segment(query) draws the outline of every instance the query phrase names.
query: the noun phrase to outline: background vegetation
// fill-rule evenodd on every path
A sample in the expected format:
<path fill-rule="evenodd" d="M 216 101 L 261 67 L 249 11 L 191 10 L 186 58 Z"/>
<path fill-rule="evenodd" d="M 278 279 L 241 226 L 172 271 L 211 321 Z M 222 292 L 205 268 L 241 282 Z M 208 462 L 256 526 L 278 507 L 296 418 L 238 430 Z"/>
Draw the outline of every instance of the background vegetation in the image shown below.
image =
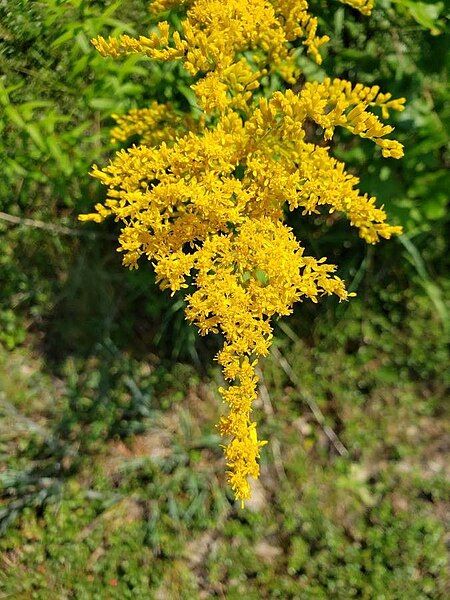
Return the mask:
<path fill-rule="evenodd" d="M 108 137 L 110 116 L 157 97 L 188 106 L 192 98 L 183 76 L 173 65 L 159 65 L 133 57 L 118 62 L 100 58 L 88 42 L 96 34 L 145 32 L 151 24 L 145 1 L 0 1 L 0 455 L 0 598 L 197 598 L 426 599 L 447 598 L 445 526 L 449 516 L 448 439 L 447 316 L 445 299 L 448 288 L 448 219 L 450 99 L 448 89 L 449 47 L 448 10 L 442 1 L 379 0 L 371 18 L 361 17 L 349 8 L 319 0 L 312 3 L 331 39 L 321 69 L 300 57 L 306 75 L 319 78 L 328 73 L 384 88 L 407 99 L 407 110 L 396 119 L 397 136 L 407 147 L 403 161 L 380 160 L 370 146 L 342 135 L 334 151 L 361 175 L 363 189 L 376 194 L 405 232 L 403 238 L 367 248 L 343 221 L 292 222 L 314 254 L 329 257 L 358 296 L 348 304 L 303 305 L 290 320 L 279 323 L 274 353 L 264 362 L 257 418 L 270 442 L 264 451 L 261 479 L 246 510 L 235 507 L 224 485 L 222 457 L 213 425 L 221 405 L 215 392 L 219 374 L 213 365 L 215 340 L 200 340 L 183 319 L 183 303 L 156 290 L 149 266 L 132 273 L 122 268 L 114 244 L 114 223 L 90 230 L 77 224 L 76 215 L 91 206 L 103 192 L 87 175 L 92 162 L 103 164 L 112 150 Z"/>

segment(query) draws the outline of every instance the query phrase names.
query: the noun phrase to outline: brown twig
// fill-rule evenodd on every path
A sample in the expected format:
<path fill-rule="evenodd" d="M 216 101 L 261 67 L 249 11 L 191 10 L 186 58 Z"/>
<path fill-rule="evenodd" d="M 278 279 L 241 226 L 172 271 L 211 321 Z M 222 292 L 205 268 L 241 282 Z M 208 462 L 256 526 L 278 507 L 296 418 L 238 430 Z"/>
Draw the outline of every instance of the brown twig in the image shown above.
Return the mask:
<path fill-rule="evenodd" d="M 109 239 L 113 239 L 115 236 L 110 235 L 77 228 L 71 228 L 64 226 L 33 219 L 11 215 L 0 211 L 0 219 L 15 225 L 20 225 L 32 228 L 45 230 L 52 234 L 57 235 L 84 236 L 92 238 L 96 238 L 100 237 Z"/>
<path fill-rule="evenodd" d="M 264 410 L 267 416 L 273 416 L 275 412 L 271 401 L 269 392 L 265 382 L 264 376 L 262 371 L 259 367 L 255 370 L 259 380 L 259 392 L 263 405 Z M 287 478 L 283 463 L 281 451 L 281 446 L 279 440 L 274 436 L 272 436 L 270 444 L 273 455 L 275 468 L 279 479 L 285 479 Z"/>
<path fill-rule="evenodd" d="M 316 420 L 338 453 L 342 456 L 348 456 L 349 452 L 332 428 L 327 425 L 323 413 L 313 398 L 303 390 L 300 381 L 295 374 L 291 366 L 286 359 L 277 348 L 272 347 L 271 352 L 272 355 L 295 386 L 300 397 L 308 406 Z"/>

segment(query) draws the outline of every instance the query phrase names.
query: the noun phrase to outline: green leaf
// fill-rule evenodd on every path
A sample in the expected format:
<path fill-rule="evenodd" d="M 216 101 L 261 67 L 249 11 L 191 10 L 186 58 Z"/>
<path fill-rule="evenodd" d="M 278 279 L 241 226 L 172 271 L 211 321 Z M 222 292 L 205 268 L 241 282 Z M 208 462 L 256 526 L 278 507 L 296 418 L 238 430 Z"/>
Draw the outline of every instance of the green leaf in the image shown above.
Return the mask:
<path fill-rule="evenodd" d="M 68 157 L 61 148 L 54 137 L 49 137 L 47 140 L 47 145 L 50 153 L 57 162 L 64 173 L 64 174 L 68 175 L 72 172 L 72 168 Z"/>
<path fill-rule="evenodd" d="M 5 113 L 9 119 L 11 121 L 15 124 L 20 128 L 23 129 L 26 125 L 26 124 L 22 117 L 17 110 L 13 105 L 10 105 L 5 107 Z"/>
<path fill-rule="evenodd" d="M 46 146 L 45 142 L 38 127 L 35 123 L 28 123 L 25 128 L 27 132 L 35 143 L 41 150 L 45 150 Z"/>
<path fill-rule="evenodd" d="M 111 111 L 112 111 L 114 107 L 116 102 L 115 99 L 111 98 L 94 98 L 89 101 L 89 105 L 93 108 L 98 110 Z"/>
<path fill-rule="evenodd" d="M 443 299 L 441 288 L 432 281 L 429 275 L 424 261 L 420 253 L 414 244 L 405 234 L 397 238 L 406 250 L 411 262 L 415 267 L 420 278 L 420 282 L 430 299 L 434 305 L 445 330 L 447 330 L 450 324 L 449 321 L 447 308 Z"/>
<path fill-rule="evenodd" d="M 256 279 L 265 287 L 269 284 L 269 278 L 265 271 L 263 270 L 258 268 L 255 272 Z"/>
<path fill-rule="evenodd" d="M 422 2 L 417 2 L 414 0 L 394 0 L 399 4 L 404 7 L 413 19 L 423 27 L 430 30 L 433 36 L 441 33 L 441 30 L 437 21 L 444 5 L 441 1 L 434 4 L 429 4 Z"/>

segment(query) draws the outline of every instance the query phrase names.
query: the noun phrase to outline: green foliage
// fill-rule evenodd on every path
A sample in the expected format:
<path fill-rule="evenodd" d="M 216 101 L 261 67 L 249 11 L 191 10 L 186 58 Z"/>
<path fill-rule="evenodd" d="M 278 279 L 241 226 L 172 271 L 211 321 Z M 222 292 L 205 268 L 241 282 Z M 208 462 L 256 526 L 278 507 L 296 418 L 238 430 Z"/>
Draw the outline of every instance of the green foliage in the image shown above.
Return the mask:
<path fill-rule="evenodd" d="M 50 349 L 54 354 L 74 349 L 90 351 L 96 342 L 115 334 L 122 340 L 132 333 L 126 327 L 122 336 L 114 328 L 114 311 L 122 307 L 126 296 L 126 314 L 157 320 L 165 302 L 155 298 L 151 274 L 145 273 L 130 278 L 122 270 L 107 233 L 89 235 L 85 229 L 80 233 L 76 217 L 100 197 L 101 191 L 88 174 L 93 162 L 103 163 L 113 149 L 109 142 L 112 113 L 121 113 L 152 99 L 186 103 L 183 78 L 173 65 L 158 65 L 133 56 L 118 62 L 103 59 L 90 44 L 90 39 L 99 34 L 137 34 L 128 23 L 136 22 L 143 32 L 151 25 L 146 3 L 117 1 L 87 2 L 76 0 L 62 3 L 54 0 L 42 4 L 24 1 L 0 5 L 0 159 L 2 166 L 0 185 L 0 211 L 22 218 L 30 218 L 58 226 L 65 225 L 76 229 L 75 235 L 65 235 L 24 225 L 13 225 L 0 219 L 0 275 L 2 283 L 0 291 L 0 342 L 11 348 L 23 342 L 27 326 L 42 328 L 44 323 L 57 333 Z M 70 327 L 77 320 L 86 319 L 85 334 Z M 145 307 L 144 313 L 132 304 L 138 299 Z"/>
<path fill-rule="evenodd" d="M 448 258 L 445 250 L 448 225 L 448 191 L 450 183 L 450 117 L 448 97 L 448 74 L 450 66 L 450 33 L 448 27 L 449 12 L 443 2 L 428 2 L 379 0 L 370 19 L 362 19 L 350 9 L 342 7 L 332 12 L 322 8 L 322 27 L 331 38 L 323 65 L 314 69 L 314 76 L 320 78 L 330 73 L 343 78 L 360 81 L 366 85 L 378 85 L 394 95 L 406 97 L 406 110 L 398 116 L 392 115 L 396 138 L 405 145 L 405 156 L 401 161 L 385 160 L 367 144 L 356 144 L 347 134 L 336 137 L 334 153 L 359 174 L 363 191 L 376 196 L 393 220 L 404 227 L 404 236 L 387 247 L 377 246 L 373 260 L 387 266 L 387 276 L 395 269 L 395 277 L 402 281 L 406 276 L 405 287 L 413 279 L 425 290 L 444 324 L 449 318 L 442 299 L 443 292 L 436 278 L 448 271 Z M 338 261 L 347 280 L 354 278 L 353 290 L 364 280 L 365 265 L 361 258 L 361 247 L 356 240 Z M 336 239 L 343 237 L 342 224 L 330 219 L 314 242 L 325 256 L 335 256 Z M 373 277 L 368 281 L 372 290 L 377 290 Z"/>
<path fill-rule="evenodd" d="M 125 437 L 143 432 L 144 420 L 153 416 L 152 401 L 153 378 L 150 372 L 146 373 L 131 359 L 123 354 L 119 354 L 116 348 L 110 344 L 99 348 L 98 354 L 91 359 L 92 364 L 88 363 L 69 361 L 65 368 L 64 376 L 67 383 L 67 404 L 63 411 L 63 417 L 58 428 L 58 435 L 66 439 L 79 440 L 81 452 L 90 452 L 100 440 Z M 136 370 L 139 377 L 137 384 L 135 374 Z"/>

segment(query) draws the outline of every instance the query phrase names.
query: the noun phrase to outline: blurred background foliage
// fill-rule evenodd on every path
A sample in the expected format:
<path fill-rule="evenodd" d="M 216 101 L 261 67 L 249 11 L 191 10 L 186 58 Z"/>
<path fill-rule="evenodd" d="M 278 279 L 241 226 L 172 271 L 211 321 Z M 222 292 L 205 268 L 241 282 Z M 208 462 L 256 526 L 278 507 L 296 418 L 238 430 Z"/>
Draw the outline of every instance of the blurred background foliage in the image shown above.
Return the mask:
<path fill-rule="evenodd" d="M 212 367 L 217 340 L 201 340 L 183 318 L 183 300 L 157 291 L 149 264 L 134 272 L 125 271 L 115 250 L 114 223 L 91 228 L 77 224 L 76 215 L 89 209 L 104 193 L 88 175 L 92 163 L 103 164 L 114 149 L 108 141 L 112 115 L 153 100 L 170 100 L 186 110 L 193 104 L 187 76 L 174 64 L 159 65 L 135 56 L 118 61 L 100 58 L 88 41 L 96 34 L 145 33 L 152 24 L 146 1 L 0 1 L 0 456 L 0 594 L 15 598 L 239 598 L 360 598 L 413 599 L 449 597 L 445 569 L 445 525 L 449 517 L 448 453 L 448 351 L 447 347 L 449 146 L 450 97 L 448 83 L 450 60 L 449 8 L 443 1 L 379 0 L 371 18 L 324 0 L 310 2 L 324 32 L 331 36 L 320 69 L 299 52 L 299 60 L 306 77 L 338 76 L 371 85 L 407 98 L 407 109 L 395 118 L 396 136 L 406 147 L 403 161 L 383 160 L 372 146 L 341 133 L 334 142 L 334 153 L 361 177 L 361 189 L 377 196 L 405 232 L 402 238 L 367 248 L 347 224 L 334 216 L 290 221 L 310 252 L 333 261 L 357 297 L 343 306 L 329 299 L 318 306 L 302 304 L 289 320 L 277 323 L 275 351 L 263 364 L 261 396 L 256 412 L 268 444 L 253 502 L 243 511 L 234 507 L 224 485 L 221 453 L 213 425 L 221 408 L 215 390 L 220 374 Z M 280 82 L 267 81 L 267 92 Z"/>

